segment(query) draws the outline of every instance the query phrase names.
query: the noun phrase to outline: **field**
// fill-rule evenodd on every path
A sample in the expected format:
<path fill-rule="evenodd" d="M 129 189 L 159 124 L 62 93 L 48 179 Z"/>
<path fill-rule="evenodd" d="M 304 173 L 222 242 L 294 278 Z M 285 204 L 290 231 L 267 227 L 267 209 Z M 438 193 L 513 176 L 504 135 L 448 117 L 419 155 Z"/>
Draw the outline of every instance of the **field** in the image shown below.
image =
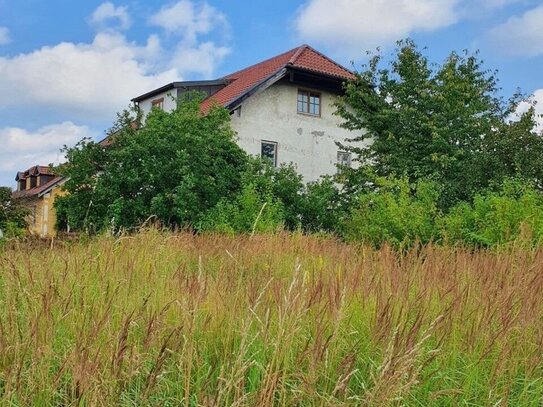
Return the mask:
<path fill-rule="evenodd" d="M 174 234 L 150 230 L 133 236 L 97 238 L 79 242 L 15 243 L 0 249 L 0 404 L 12 406 L 114 406 L 389 406 L 540 406 L 543 402 L 543 249 L 514 248 L 484 251 L 434 246 L 419 247 L 400 254 L 386 247 L 379 250 L 342 243 L 331 238 L 290 234 L 234 237 L 211 235 Z"/>

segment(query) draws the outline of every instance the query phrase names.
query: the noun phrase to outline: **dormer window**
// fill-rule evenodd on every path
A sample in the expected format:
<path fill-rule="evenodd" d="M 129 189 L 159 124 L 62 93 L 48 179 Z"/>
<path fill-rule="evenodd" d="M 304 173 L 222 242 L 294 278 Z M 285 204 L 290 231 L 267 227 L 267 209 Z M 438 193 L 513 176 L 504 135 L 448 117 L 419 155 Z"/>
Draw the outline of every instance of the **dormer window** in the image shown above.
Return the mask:
<path fill-rule="evenodd" d="M 319 93 L 303 90 L 298 90 L 297 103 L 297 109 L 298 113 L 306 114 L 316 116 L 321 116 L 321 96 Z"/>
<path fill-rule="evenodd" d="M 152 106 L 152 108 L 156 108 L 162 110 L 164 109 L 164 98 L 160 98 L 158 99 L 152 100 L 151 104 Z"/>

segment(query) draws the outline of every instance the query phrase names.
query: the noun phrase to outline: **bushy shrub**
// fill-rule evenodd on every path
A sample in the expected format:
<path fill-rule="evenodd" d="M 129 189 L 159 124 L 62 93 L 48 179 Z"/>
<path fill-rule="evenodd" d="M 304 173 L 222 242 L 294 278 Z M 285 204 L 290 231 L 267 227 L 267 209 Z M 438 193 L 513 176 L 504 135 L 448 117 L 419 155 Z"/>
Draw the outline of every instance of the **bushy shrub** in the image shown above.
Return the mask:
<path fill-rule="evenodd" d="M 396 247 L 402 247 L 411 245 L 417 241 L 425 244 L 437 237 L 435 220 L 438 215 L 437 202 L 439 195 L 438 187 L 434 183 L 426 182 L 420 182 L 414 186 L 410 185 L 406 178 L 398 179 L 390 177 L 377 179 L 375 189 L 369 192 L 361 193 L 350 212 L 350 217 L 343 224 L 344 237 L 348 240 L 355 240 L 367 242 L 377 246 L 387 242 Z"/>
<path fill-rule="evenodd" d="M 459 242 L 477 246 L 490 246 L 518 240 L 528 243 L 538 243 L 543 236 L 543 196 L 532 187 L 518 181 L 506 181 L 498 192 L 490 192 L 476 196 L 472 204 L 462 203 L 452 208 L 450 212 L 442 219 L 440 227 L 445 240 L 452 243 Z"/>
<path fill-rule="evenodd" d="M 207 213 L 199 224 L 198 229 L 201 231 L 212 231 L 224 233 L 255 233 L 273 232 L 282 228 L 284 221 L 284 214 L 281 202 L 274 198 L 271 193 L 263 193 L 259 192 L 255 184 L 249 184 L 244 186 L 241 192 L 234 201 L 221 200 L 216 206 Z"/>
<path fill-rule="evenodd" d="M 331 177 L 323 177 L 318 181 L 307 184 L 303 199 L 303 205 L 300 216 L 303 230 L 309 232 L 337 232 L 337 228 L 341 221 L 344 211 L 341 198 L 342 198 L 340 191 Z"/>
<path fill-rule="evenodd" d="M 12 195 L 12 190 L 8 187 L 0 187 L 0 231 L 2 232 L 0 235 L 0 239 L 5 239 L 21 237 L 25 235 L 27 226 L 27 222 L 26 218 L 28 214 L 28 210 L 25 208 L 12 201 L 11 197 Z"/>

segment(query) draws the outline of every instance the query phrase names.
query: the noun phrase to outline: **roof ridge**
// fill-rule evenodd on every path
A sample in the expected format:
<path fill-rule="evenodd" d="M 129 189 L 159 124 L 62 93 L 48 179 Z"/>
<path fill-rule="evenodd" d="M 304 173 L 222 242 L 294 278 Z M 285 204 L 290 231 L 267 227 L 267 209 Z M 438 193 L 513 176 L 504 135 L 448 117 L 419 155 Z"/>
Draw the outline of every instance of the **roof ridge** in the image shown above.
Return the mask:
<path fill-rule="evenodd" d="M 220 79 L 228 79 L 235 75 L 248 70 L 251 69 L 255 68 L 261 65 L 263 65 L 288 54 L 298 50 L 301 47 L 297 47 L 290 50 L 277 55 L 271 57 L 267 59 L 234 72 L 227 75 Z"/>
<path fill-rule="evenodd" d="M 304 50 L 308 49 L 314 52 L 325 59 L 329 61 L 338 67 L 352 74 L 354 74 L 354 72 L 342 65 L 337 62 L 314 48 L 307 44 L 302 45 L 303 49 L 304 48 L 297 57 L 296 59 L 300 57 Z"/>
<path fill-rule="evenodd" d="M 300 56 L 307 48 L 312 48 L 305 44 L 300 45 L 302 46 L 297 47 L 297 50 L 289 60 L 287 64 L 288 65 L 293 65 Z"/>

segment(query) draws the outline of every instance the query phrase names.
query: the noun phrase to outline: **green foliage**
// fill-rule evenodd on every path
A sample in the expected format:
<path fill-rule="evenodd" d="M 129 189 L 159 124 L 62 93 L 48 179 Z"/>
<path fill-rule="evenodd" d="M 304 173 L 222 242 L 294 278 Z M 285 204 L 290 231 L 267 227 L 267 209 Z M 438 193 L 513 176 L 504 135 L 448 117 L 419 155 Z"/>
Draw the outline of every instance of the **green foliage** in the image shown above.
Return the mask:
<path fill-rule="evenodd" d="M 358 240 L 370 243 L 377 246 L 387 242 L 397 247 L 410 246 L 416 242 L 427 243 L 437 237 L 435 222 L 436 218 L 439 214 L 437 207 L 437 201 L 439 197 L 439 190 L 434 183 L 421 181 L 412 187 L 406 178 L 400 179 L 395 179 L 390 178 L 378 178 L 375 185 L 376 190 L 360 194 L 351 211 L 349 219 L 344 222 L 344 235 L 349 240 Z"/>
<path fill-rule="evenodd" d="M 278 231 L 282 228 L 284 221 L 284 213 L 282 203 L 269 192 L 263 195 L 258 189 L 255 184 L 247 184 L 234 201 L 230 202 L 226 200 L 221 200 L 215 208 L 211 209 L 200 223 L 198 229 L 202 231 L 213 231 L 233 234 L 234 233 L 252 233 L 256 232 L 261 233 Z"/>
<path fill-rule="evenodd" d="M 543 139 L 534 132 L 535 117 L 533 109 L 528 110 L 517 123 L 509 121 L 522 99 L 522 95 L 516 93 L 507 101 L 498 96 L 499 87 L 495 73 L 485 70 L 477 55 L 466 52 L 461 55 L 452 52 L 440 66 L 433 65 L 411 40 L 398 42 L 398 48 L 389 66 L 384 65 L 382 55 L 374 55 L 365 70 L 356 74 L 356 79 L 346 85 L 346 95 L 339 101 L 337 114 L 346 120 L 342 126 L 356 132 L 351 145 L 342 146 L 354 153 L 362 167 L 351 173 L 347 181 L 350 189 L 355 190 L 365 187 L 368 168 L 378 176 L 406 176 L 411 184 L 421 180 L 431 180 L 444 186 L 440 198 L 440 207 L 447 208 L 462 200 L 469 201 L 476 194 L 508 177 L 543 180 L 543 169 L 540 157 L 543 150 Z"/>
<path fill-rule="evenodd" d="M 242 177 L 242 184 L 254 188 L 255 193 L 259 194 L 264 201 L 270 200 L 280 202 L 282 209 L 284 226 L 289 230 L 297 230 L 301 225 L 301 212 L 303 211 L 305 195 L 305 186 L 301 176 L 292 164 L 287 165 L 283 164 L 276 168 L 267 160 L 263 160 L 259 158 L 250 158 L 248 167 Z"/>
<path fill-rule="evenodd" d="M 199 108 L 200 98 L 181 101 L 177 109 L 170 113 L 155 108 L 146 118 L 144 126 L 138 125 L 142 117 L 127 111 L 120 115 L 110 144 L 105 147 L 89 141 L 83 141 L 73 148 L 65 148 L 69 161 L 62 169 L 62 174 L 70 179 L 64 186 L 70 195 L 58 200 L 57 208 L 68 220 L 72 228 L 95 231 L 109 227 L 118 228 L 129 228 L 140 225 L 151 216 L 168 226 L 180 226 L 193 225 L 222 199 L 235 196 L 241 187 L 240 177 L 246 166 L 246 155 L 234 141 L 234 134 L 229 125 L 230 116 L 226 108 L 213 107 L 207 115 L 201 115 Z"/>
<path fill-rule="evenodd" d="M 472 204 L 462 203 L 454 207 L 441 221 L 442 234 L 448 242 L 453 243 L 461 242 L 467 244 L 478 246 L 490 246 L 512 242 L 539 243 L 543 237 L 543 196 L 538 191 L 522 182 L 510 180 L 504 183 L 500 191 L 477 195 Z"/>
<path fill-rule="evenodd" d="M 344 195 L 339 190 L 333 178 L 329 177 L 322 177 L 319 181 L 310 183 L 306 186 L 301 214 L 301 223 L 304 230 L 310 232 L 317 232 L 321 231 L 328 232 L 337 232 L 338 225 L 340 225 L 345 213 L 345 206 L 343 202 Z"/>
<path fill-rule="evenodd" d="M 13 202 L 11 198 L 12 192 L 11 188 L 7 187 L 0 187 L 0 229 L 3 234 L 3 238 L 11 238 L 24 236 L 27 225 L 26 217 L 28 213 L 26 209 Z"/>

